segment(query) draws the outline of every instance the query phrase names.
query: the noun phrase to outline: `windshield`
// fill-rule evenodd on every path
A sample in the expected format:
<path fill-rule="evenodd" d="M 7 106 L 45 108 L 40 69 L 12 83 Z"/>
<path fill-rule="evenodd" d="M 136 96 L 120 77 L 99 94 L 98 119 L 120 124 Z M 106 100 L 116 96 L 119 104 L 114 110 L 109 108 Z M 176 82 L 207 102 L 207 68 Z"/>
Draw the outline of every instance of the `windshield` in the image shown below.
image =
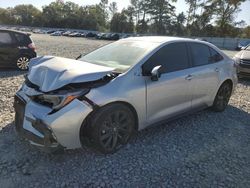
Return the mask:
<path fill-rule="evenodd" d="M 88 62 L 94 64 L 115 68 L 115 71 L 120 72 L 124 72 L 126 71 L 132 66 L 139 62 L 142 58 L 160 44 L 157 43 L 140 41 L 124 41 L 120 40 L 122 41 L 115 42 L 100 48 L 90 53 L 79 59 L 79 60 Z"/>
<path fill-rule="evenodd" d="M 248 45 L 245 50 L 246 50 L 250 51 L 250 45 Z"/>
<path fill-rule="evenodd" d="M 238 43 L 243 46 L 247 46 L 249 43 L 250 45 L 250 41 L 242 41 Z"/>

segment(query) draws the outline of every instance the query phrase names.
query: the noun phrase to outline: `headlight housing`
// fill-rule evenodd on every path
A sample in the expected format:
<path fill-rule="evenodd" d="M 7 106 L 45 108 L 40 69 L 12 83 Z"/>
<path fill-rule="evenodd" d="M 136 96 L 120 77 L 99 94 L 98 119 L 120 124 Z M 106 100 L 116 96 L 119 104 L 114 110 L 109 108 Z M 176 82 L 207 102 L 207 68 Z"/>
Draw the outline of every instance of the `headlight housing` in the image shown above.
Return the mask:
<path fill-rule="evenodd" d="M 240 59 L 236 57 L 233 57 L 234 62 L 236 67 L 240 64 Z"/>
<path fill-rule="evenodd" d="M 85 95 L 89 92 L 89 89 L 82 89 L 84 90 L 69 92 L 65 91 L 61 91 L 57 93 L 49 94 L 45 94 L 39 95 L 36 97 L 39 102 L 44 104 L 45 105 L 49 106 L 54 110 L 58 110 L 60 109 L 71 102 L 75 99 Z"/>

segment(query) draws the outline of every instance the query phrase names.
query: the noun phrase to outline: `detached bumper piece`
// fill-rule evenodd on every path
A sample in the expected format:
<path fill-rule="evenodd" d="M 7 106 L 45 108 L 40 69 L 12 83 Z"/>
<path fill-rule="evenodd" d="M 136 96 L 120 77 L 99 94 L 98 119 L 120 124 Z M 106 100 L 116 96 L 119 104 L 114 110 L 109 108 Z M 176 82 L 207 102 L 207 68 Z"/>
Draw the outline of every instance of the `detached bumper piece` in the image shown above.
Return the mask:
<path fill-rule="evenodd" d="M 32 119 L 34 118 L 25 117 L 25 111 L 26 102 L 20 97 L 16 95 L 15 98 L 14 103 L 15 113 L 16 111 L 15 120 L 15 124 L 16 130 L 20 136 L 30 141 L 31 144 L 36 146 L 42 150 L 46 152 L 55 152 L 59 150 L 63 150 L 64 149 L 56 140 L 52 132 L 48 127 L 42 120 L 36 118 Z M 41 136 L 41 137 L 31 131 L 27 130 L 23 127 L 24 125 L 24 119 L 26 118 L 27 121 L 31 123 L 32 127 L 37 131 L 38 131 Z"/>

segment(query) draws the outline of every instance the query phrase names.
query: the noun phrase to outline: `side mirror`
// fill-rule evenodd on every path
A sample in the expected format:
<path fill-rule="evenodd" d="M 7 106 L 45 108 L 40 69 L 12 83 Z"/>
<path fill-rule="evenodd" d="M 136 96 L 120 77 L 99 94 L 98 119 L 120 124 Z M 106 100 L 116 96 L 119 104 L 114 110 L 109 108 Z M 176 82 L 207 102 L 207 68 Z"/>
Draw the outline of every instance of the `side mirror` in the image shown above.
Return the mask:
<path fill-rule="evenodd" d="M 154 81 L 158 81 L 161 76 L 160 70 L 162 66 L 160 65 L 155 67 L 154 67 L 151 72 L 151 80 Z"/>
<path fill-rule="evenodd" d="M 80 55 L 75 59 L 77 60 L 83 57 L 81 56 L 83 55 Z"/>

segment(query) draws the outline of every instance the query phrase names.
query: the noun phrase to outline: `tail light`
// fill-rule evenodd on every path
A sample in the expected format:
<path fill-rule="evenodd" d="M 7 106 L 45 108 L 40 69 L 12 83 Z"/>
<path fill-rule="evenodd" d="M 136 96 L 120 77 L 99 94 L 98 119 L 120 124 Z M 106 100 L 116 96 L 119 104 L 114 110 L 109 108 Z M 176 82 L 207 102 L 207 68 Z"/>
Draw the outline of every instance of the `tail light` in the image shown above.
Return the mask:
<path fill-rule="evenodd" d="M 27 46 L 34 51 L 36 51 L 36 48 L 34 43 L 31 43 Z"/>

